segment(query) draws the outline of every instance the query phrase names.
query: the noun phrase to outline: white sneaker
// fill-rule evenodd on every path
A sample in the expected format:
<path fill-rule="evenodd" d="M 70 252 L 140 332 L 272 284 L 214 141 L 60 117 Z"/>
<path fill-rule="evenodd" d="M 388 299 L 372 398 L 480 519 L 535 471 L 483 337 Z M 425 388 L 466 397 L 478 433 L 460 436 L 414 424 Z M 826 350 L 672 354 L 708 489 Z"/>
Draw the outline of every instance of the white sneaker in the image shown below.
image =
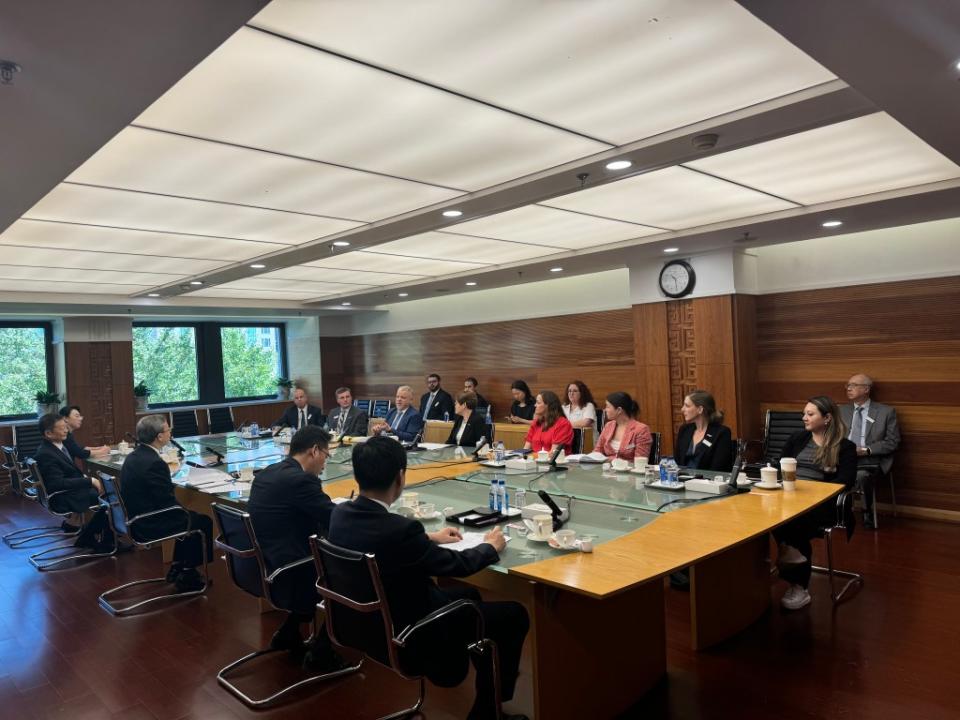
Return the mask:
<path fill-rule="evenodd" d="M 789 565 L 802 564 L 806 562 L 807 558 L 795 548 L 784 543 L 779 546 L 778 565 Z"/>
<path fill-rule="evenodd" d="M 807 589 L 795 584 L 790 586 L 781 599 L 781 603 L 784 608 L 790 610 L 797 610 L 803 608 L 811 602 L 811 595 Z"/>

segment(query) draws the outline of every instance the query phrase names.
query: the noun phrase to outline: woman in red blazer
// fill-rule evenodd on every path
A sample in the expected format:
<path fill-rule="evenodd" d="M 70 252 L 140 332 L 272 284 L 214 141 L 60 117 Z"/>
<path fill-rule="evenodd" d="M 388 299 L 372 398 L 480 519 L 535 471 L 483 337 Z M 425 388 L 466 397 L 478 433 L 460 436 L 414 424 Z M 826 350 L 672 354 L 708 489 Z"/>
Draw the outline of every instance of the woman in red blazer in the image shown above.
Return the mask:
<path fill-rule="evenodd" d="M 552 451 L 558 446 L 563 446 L 566 453 L 572 452 L 573 428 L 563 411 L 558 396 L 551 391 L 542 391 L 536 397 L 533 422 L 527 434 L 524 448 L 536 452 L 543 450 Z"/>
<path fill-rule="evenodd" d="M 605 423 L 594 450 L 605 455 L 611 460 L 618 458 L 633 461 L 635 456 L 648 457 L 652 442 L 652 437 L 648 426 L 635 418 L 640 409 L 637 403 L 628 393 L 619 391 L 607 395 L 604 411 Z"/>

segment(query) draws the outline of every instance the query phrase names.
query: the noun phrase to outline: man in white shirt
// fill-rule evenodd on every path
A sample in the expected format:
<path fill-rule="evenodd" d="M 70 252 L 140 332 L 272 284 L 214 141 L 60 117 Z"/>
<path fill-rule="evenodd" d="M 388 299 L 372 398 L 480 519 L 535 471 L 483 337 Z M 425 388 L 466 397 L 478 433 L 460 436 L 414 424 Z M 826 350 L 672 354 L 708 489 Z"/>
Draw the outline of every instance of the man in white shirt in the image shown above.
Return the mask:
<path fill-rule="evenodd" d="M 322 412 L 321 408 L 309 404 L 309 399 L 306 392 L 303 388 L 296 388 L 293 395 L 293 405 L 287 408 L 279 419 L 273 423 L 272 429 L 276 432 L 280 427 L 288 427 L 296 431 L 308 425 L 323 427 L 326 422 L 326 418 Z"/>

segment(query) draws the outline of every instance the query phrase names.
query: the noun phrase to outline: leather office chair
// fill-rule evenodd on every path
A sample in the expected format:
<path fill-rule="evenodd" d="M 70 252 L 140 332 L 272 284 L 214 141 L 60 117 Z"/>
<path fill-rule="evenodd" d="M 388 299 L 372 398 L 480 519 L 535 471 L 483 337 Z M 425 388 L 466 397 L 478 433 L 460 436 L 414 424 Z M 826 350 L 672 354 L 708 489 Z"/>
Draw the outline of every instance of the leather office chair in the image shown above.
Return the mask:
<path fill-rule="evenodd" d="M 424 629 L 454 614 L 465 613 L 476 621 L 476 632 L 469 651 L 482 655 L 492 654 L 494 699 L 498 718 L 501 707 L 497 645 L 484 637 L 483 618 L 476 604 L 468 599 L 457 600 L 431 613 L 416 623 L 396 632 L 376 561 L 374 556 L 339 547 L 326 540 L 312 536 L 310 541 L 317 572 L 317 591 L 323 599 L 328 635 L 336 646 L 358 650 L 371 660 L 392 670 L 402 678 L 419 682 L 419 694 L 415 705 L 380 718 L 384 720 L 405 717 L 419 711 L 424 699 L 425 681 L 417 668 L 409 667 L 405 652 Z"/>
<path fill-rule="evenodd" d="M 13 444 L 16 448 L 19 457 L 24 459 L 32 457 L 38 448 L 42 437 L 37 421 L 12 426 L 13 440 Z"/>
<path fill-rule="evenodd" d="M 19 458 L 17 450 L 15 446 L 2 446 L 1 451 L 3 460 L 2 469 L 8 473 L 9 479 L 9 489 L 13 494 L 26 497 L 29 499 L 36 499 L 36 490 L 30 487 L 31 494 L 26 494 L 26 484 L 25 480 L 28 474 L 26 468 Z"/>
<path fill-rule="evenodd" d="M 186 410 L 184 411 L 171 411 L 171 418 L 172 436 L 176 438 L 181 437 L 189 437 L 198 435 L 199 431 L 196 413 L 196 410 Z"/>
<path fill-rule="evenodd" d="M 821 536 L 825 543 L 827 554 L 827 567 L 812 565 L 812 572 L 829 575 L 832 602 L 836 605 L 843 601 L 849 590 L 854 586 L 861 586 L 865 583 L 862 574 L 849 571 L 835 569 L 833 555 L 833 535 L 841 531 L 848 542 L 852 537 L 855 526 L 853 510 L 853 504 L 855 491 L 845 489 L 837 498 L 836 507 L 837 511 L 835 524 L 831 526 L 820 528 Z M 839 591 L 836 590 L 835 578 L 847 579 Z"/>
<path fill-rule="evenodd" d="M 803 415 L 801 411 L 780 411 L 768 410 L 765 419 L 765 432 L 763 452 L 761 460 L 763 464 L 770 463 L 775 464 L 781 455 L 784 446 L 788 438 L 795 433 L 804 430 L 802 419 Z"/>
<path fill-rule="evenodd" d="M 275 610 L 288 610 L 275 602 L 273 591 L 277 582 L 297 567 L 311 564 L 314 560 L 309 556 L 283 566 L 269 574 L 260 546 L 257 541 L 249 514 L 229 506 L 213 502 L 212 507 L 219 534 L 215 541 L 215 546 L 226 553 L 223 558 L 227 565 L 228 572 L 235 585 L 252 596 L 267 600 Z M 283 688 L 262 699 L 254 699 L 248 696 L 228 679 L 228 674 L 256 658 L 282 650 L 268 648 L 250 653 L 226 666 L 218 672 L 217 679 L 220 685 L 250 707 L 260 708 L 269 705 L 295 690 L 320 680 L 327 680 L 358 671 L 362 662 L 338 671 L 313 675 Z"/>
<path fill-rule="evenodd" d="M 368 413 L 368 417 L 372 417 L 373 400 L 369 399 L 354 399 L 353 405 Z"/>
<path fill-rule="evenodd" d="M 381 399 L 372 401 L 372 410 L 369 417 L 382 418 L 386 418 L 389 412 L 392 403 L 386 399 Z"/>
<path fill-rule="evenodd" d="M 101 558 L 116 555 L 116 542 L 110 552 L 95 552 L 89 549 L 75 546 L 72 541 L 62 544 L 58 544 L 30 555 L 28 560 L 39 571 L 53 570 L 60 565 L 71 561 Z M 4 536 L 4 540 L 12 549 L 39 540 L 45 540 L 41 545 L 47 545 L 65 540 L 73 540 L 83 532 L 85 525 L 72 532 L 64 532 L 60 524 L 50 526 L 24 529 Z M 48 494 L 39 468 L 35 460 L 31 458 L 25 462 L 30 475 L 23 482 L 36 490 L 36 500 L 52 515 L 64 519 L 73 514 L 72 511 L 59 512 L 50 505 L 52 500 L 71 491 L 63 490 Z M 98 503 L 89 509 L 95 511 L 99 509 Z"/>
<path fill-rule="evenodd" d="M 119 608 L 107 598 L 130 587 L 160 583 L 166 583 L 166 577 L 161 577 L 137 580 L 126 583 L 102 593 L 98 599 L 100 606 L 114 616 L 127 615 L 141 607 L 158 601 L 176 599 L 188 599 L 204 594 L 211 583 L 208 573 L 206 549 L 202 530 L 189 528 L 189 522 L 186 530 L 146 542 L 137 540 L 131 533 L 131 529 L 138 520 L 166 513 L 185 513 L 189 519 L 188 511 L 181 506 L 177 505 L 141 514 L 131 518 L 128 514 L 119 491 L 119 481 L 112 476 L 102 473 L 98 473 L 104 488 L 104 494 L 99 501 L 106 510 L 117 544 L 123 535 L 133 544 L 145 549 L 168 540 L 181 540 L 192 534 L 200 534 L 203 551 L 203 569 L 204 585 L 203 589 L 179 593 L 155 595 Z"/>
<path fill-rule="evenodd" d="M 652 440 L 648 457 L 648 463 L 652 465 L 659 463 L 661 448 L 661 433 L 657 432 L 652 432 L 651 434 Z"/>
<path fill-rule="evenodd" d="M 221 406 L 223 407 L 207 408 L 208 422 L 208 433 L 213 434 L 227 433 L 235 431 L 235 424 L 232 407 L 228 406 Z"/>
<path fill-rule="evenodd" d="M 572 453 L 575 454 L 579 454 L 583 452 L 584 440 L 584 428 L 573 428 Z M 587 429 L 592 431 L 592 427 Z"/>

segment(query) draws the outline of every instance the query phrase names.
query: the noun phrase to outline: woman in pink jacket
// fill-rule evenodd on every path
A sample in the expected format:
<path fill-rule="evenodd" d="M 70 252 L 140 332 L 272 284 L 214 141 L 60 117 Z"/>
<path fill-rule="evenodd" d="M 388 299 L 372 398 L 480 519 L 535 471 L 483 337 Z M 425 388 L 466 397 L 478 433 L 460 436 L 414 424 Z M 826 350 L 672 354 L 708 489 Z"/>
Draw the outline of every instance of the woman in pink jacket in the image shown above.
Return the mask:
<path fill-rule="evenodd" d="M 637 403 L 628 393 L 619 391 L 609 394 L 606 398 L 606 404 L 604 409 L 605 423 L 594 450 L 605 455 L 611 460 L 621 458 L 632 462 L 635 456 L 648 457 L 652 442 L 652 437 L 648 426 L 635 418 L 640 409 Z"/>

